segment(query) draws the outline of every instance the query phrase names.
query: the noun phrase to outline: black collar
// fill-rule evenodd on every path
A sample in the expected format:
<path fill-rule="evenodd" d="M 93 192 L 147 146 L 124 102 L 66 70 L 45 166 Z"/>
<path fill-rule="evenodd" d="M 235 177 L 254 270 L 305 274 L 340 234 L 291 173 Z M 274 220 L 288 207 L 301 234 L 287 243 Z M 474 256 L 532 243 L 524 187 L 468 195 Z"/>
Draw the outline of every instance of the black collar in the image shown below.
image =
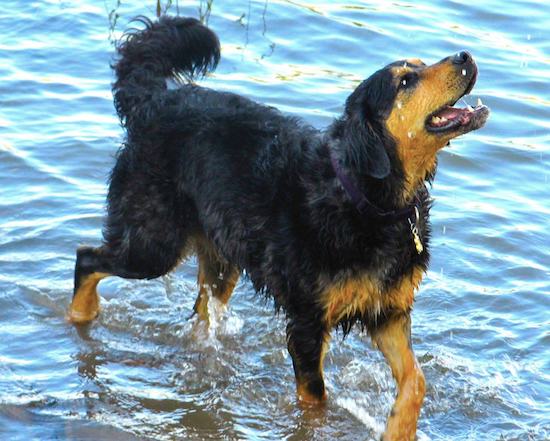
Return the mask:
<path fill-rule="evenodd" d="M 345 191 L 361 215 L 369 217 L 374 217 L 384 221 L 395 222 L 407 219 L 411 222 L 415 223 L 418 219 L 418 206 L 419 202 L 417 196 L 412 204 L 405 208 L 397 210 L 384 211 L 369 201 L 365 195 L 357 187 L 350 176 L 343 170 L 333 152 L 330 148 L 330 156 L 332 165 L 335 173 Z"/>

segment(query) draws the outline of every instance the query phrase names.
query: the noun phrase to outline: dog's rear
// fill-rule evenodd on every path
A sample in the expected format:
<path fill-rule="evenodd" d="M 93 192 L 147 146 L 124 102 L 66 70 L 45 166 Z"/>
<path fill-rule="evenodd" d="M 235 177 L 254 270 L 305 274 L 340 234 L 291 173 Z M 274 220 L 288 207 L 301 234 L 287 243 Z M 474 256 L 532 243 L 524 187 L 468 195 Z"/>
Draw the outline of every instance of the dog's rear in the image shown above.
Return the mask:
<path fill-rule="evenodd" d="M 215 68 L 220 57 L 218 36 L 193 18 L 163 17 L 157 22 L 140 19 L 146 28 L 126 34 L 118 48 L 119 59 L 114 66 L 117 78 L 113 86 L 115 106 L 126 131 L 126 139 L 111 173 L 102 247 L 80 247 L 77 252 L 73 299 L 68 315 L 71 322 L 80 323 L 94 319 L 100 310 L 96 287 L 101 279 L 110 276 L 139 279 L 152 279 L 168 273 L 190 252 L 196 253 L 199 261 L 199 293 L 194 310 L 206 320 L 208 293 L 226 303 L 237 281 L 246 255 L 258 260 L 259 254 L 242 249 L 257 243 L 242 241 L 243 234 L 257 229 L 251 222 L 267 224 L 270 195 L 279 192 L 274 166 L 286 173 L 285 155 L 270 146 L 283 132 L 288 137 L 299 139 L 291 130 L 299 131 L 305 137 L 309 132 L 292 119 L 285 118 L 277 111 L 232 93 L 212 90 L 192 84 L 192 80 Z M 171 77 L 177 80 L 183 78 L 188 83 L 175 90 L 168 90 L 166 80 Z M 214 236 L 219 236 L 224 250 L 212 244 Z M 245 199 L 250 203 L 246 205 L 236 203 Z M 242 173 L 230 173 L 237 167 Z M 244 182 L 255 182 L 252 188 Z M 261 157 L 261 164 L 254 163 Z"/>
<path fill-rule="evenodd" d="M 191 80 L 204 75 L 209 71 L 214 70 L 220 60 L 220 46 L 217 35 L 194 18 L 170 17 L 164 16 L 155 23 L 143 17 L 136 20 L 145 25 L 145 29 L 126 33 L 117 48 L 119 58 L 114 67 L 117 79 L 113 86 L 115 107 L 122 122 L 131 125 L 132 120 L 138 121 L 145 126 L 165 99 L 164 93 L 167 89 L 166 79 L 171 78 Z"/>
<path fill-rule="evenodd" d="M 113 86 L 114 101 L 117 112 L 127 132 L 126 142 L 120 150 L 111 176 L 108 197 L 108 214 L 104 228 L 104 245 L 98 248 L 81 247 L 77 252 L 73 301 L 69 313 L 70 320 L 77 323 L 92 320 L 99 312 L 99 298 L 96 291 L 98 281 L 110 275 L 139 279 L 154 278 L 166 273 L 177 264 L 195 226 L 192 205 L 184 194 L 178 193 L 173 183 L 173 166 L 180 158 L 177 145 L 166 142 L 167 136 L 162 117 L 172 110 L 166 103 L 172 99 L 179 100 L 181 109 L 186 110 L 179 115 L 169 114 L 168 119 L 181 129 L 194 131 L 199 123 L 193 115 L 197 111 L 189 110 L 176 91 L 168 91 L 166 82 L 168 78 L 192 80 L 215 68 L 220 58 L 220 47 L 217 35 L 193 18 L 163 17 L 156 23 L 144 18 L 137 18 L 146 28 L 126 33 L 117 48 L 119 57 L 114 66 L 117 78 Z M 164 138 L 154 131 L 161 130 L 165 133 Z"/>

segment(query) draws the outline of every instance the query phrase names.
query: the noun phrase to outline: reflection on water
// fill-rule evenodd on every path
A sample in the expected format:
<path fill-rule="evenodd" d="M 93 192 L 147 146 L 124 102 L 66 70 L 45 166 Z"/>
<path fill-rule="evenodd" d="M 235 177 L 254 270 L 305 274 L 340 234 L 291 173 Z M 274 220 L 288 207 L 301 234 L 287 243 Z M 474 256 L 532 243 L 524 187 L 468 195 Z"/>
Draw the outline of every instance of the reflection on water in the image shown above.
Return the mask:
<path fill-rule="evenodd" d="M 78 329 L 65 323 L 64 315 L 70 299 L 75 246 L 99 243 L 107 179 L 122 133 L 114 113 L 110 91 L 112 44 L 135 14 L 155 15 L 156 2 L 81 2 L 8 0 L 0 14 L 0 133 L 0 439 L 134 440 L 139 439 L 241 440 L 378 439 L 395 391 L 388 367 L 364 335 L 354 333 L 344 341 L 335 333 L 325 366 L 330 398 L 324 411 L 296 405 L 291 362 L 285 350 L 284 319 L 273 315 L 270 303 L 254 297 L 250 284 L 241 281 L 228 310 L 216 310 L 214 327 L 208 332 L 190 317 L 195 295 L 196 262 L 192 260 L 167 277 L 152 281 L 106 280 L 101 287 L 103 311 L 96 323 Z M 430 63 L 464 48 L 472 51 L 481 70 L 470 104 L 480 97 L 493 111 L 486 128 L 457 141 L 440 155 L 438 174 L 432 192 L 437 201 L 433 210 L 434 241 L 431 268 L 415 305 L 413 342 L 429 384 L 419 429 L 419 440 L 544 440 L 550 438 L 550 367 L 548 326 L 550 242 L 548 185 L 550 126 L 548 31 L 550 12 L 541 1 L 464 3 L 459 1 L 385 2 L 306 2 L 262 1 L 174 2 L 170 10 L 196 16 L 199 9 L 223 41 L 223 59 L 216 73 L 207 79 L 208 86 L 234 91 L 302 117 L 317 127 L 327 126 L 340 111 L 347 94 L 363 78 L 392 60 L 418 56 Z"/>

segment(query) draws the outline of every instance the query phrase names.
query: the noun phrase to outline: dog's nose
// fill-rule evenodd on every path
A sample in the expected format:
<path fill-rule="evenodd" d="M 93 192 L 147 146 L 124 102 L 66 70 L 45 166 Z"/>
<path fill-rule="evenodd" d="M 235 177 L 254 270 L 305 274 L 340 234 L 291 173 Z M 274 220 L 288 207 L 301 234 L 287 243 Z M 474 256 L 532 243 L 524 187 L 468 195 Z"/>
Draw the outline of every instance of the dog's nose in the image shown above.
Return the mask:
<path fill-rule="evenodd" d="M 466 51 L 462 51 L 458 53 L 452 58 L 452 60 L 453 64 L 460 65 L 464 64 L 468 62 L 472 61 L 472 57 L 470 53 Z"/>

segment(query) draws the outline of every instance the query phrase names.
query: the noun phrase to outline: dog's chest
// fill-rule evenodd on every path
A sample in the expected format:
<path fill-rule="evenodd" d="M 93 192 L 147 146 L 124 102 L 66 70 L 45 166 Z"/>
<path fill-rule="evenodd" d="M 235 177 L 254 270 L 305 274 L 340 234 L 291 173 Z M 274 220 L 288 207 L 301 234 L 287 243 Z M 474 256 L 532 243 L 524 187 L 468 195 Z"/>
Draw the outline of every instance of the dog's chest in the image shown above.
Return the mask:
<path fill-rule="evenodd" d="M 414 295 L 424 275 L 424 270 L 418 265 L 390 288 L 386 290 L 381 289 L 378 281 L 366 273 L 354 276 L 350 276 L 328 285 L 321 298 L 323 308 L 325 312 L 325 318 L 330 327 L 336 326 L 343 319 L 360 316 L 365 319 L 375 320 L 383 311 L 409 311 L 414 301 Z"/>

